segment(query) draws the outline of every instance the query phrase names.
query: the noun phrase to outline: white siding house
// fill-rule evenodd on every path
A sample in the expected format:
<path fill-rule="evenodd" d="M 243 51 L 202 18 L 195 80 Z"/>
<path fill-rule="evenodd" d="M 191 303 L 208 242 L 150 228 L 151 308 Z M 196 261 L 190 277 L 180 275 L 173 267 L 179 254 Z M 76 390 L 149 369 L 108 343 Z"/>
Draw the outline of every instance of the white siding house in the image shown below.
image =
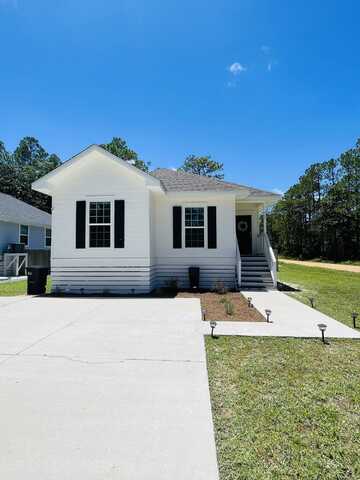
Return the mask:
<path fill-rule="evenodd" d="M 259 213 L 263 208 L 276 202 L 281 197 L 271 193 L 204 177 L 162 169 L 146 174 L 94 144 L 33 184 L 35 190 L 52 196 L 52 232 L 51 273 L 54 291 L 81 293 L 146 293 L 175 279 L 185 288 L 188 284 L 188 269 L 191 265 L 200 267 L 200 287 L 211 288 L 218 279 L 233 288 L 245 282 L 241 273 L 241 238 L 237 242 L 237 215 L 243 215 L 251 221 L 251 238 L 246 238 L 247 258 L 252 258 L 257 254 L 265 254 L 270 268 L 272 251 L 265 233 L 259 235 Z"/>
<path fill-rule="evenodd" d="M 231 193 L 204 192 L 200 194 L 195 192 L 186 194 L 174 192 L 166 195 L 159 194 L 155 196 L 155 254 L 154 261 L 157 283 L 161 285 L 172 279 L 179 279 L 181 286 L 186 286 L 188 279 L 188 267 L 193 266 L 199 266 L 201 273 L 201 286 L 205 288 L 211 288 L 216 280 L 221 280 L 233 288 L 235 276 L 234 272 L 236 252 L 235 233 L 235 195 Z M 204 208 L 204 247 L 186 247 L 185 236 L 185 211 L 189 208 Z M 218 225 L 216 232 L 216 248 L 208 248 L 207 206 L 215 206 Z M 177 206 L 181 206 L 182 212 L 181 219 L 182 225 L 181 232 L 182 248 L 173 249 L 173 208 Z"/>

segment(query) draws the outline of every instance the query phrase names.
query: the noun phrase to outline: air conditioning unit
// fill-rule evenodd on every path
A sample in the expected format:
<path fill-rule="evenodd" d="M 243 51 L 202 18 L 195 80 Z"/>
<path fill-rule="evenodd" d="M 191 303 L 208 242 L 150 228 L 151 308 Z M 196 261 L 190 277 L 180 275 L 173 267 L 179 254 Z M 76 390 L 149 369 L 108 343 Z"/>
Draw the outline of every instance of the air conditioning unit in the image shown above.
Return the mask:
<path fill-rule="evenodd" d="M 25 245 L 21 243 L 12 243 L 8 244 L 8 250 L 7 248 L 8 253 L 25 253 Z"/>

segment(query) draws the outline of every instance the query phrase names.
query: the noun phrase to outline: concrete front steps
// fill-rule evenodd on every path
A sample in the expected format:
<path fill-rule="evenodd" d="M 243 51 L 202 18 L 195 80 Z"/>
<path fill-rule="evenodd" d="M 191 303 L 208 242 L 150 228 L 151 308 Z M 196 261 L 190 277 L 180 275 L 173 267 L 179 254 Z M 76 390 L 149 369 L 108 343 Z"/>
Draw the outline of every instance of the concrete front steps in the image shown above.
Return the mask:
<path fill-rule="evenodd" d="M 267 290 L 274 289 L 274 287 L 271 275 L 267 261 L 265 256 L 261 255 L 255 256 L 241 256 L 241 289 L 252 289 Z"/>

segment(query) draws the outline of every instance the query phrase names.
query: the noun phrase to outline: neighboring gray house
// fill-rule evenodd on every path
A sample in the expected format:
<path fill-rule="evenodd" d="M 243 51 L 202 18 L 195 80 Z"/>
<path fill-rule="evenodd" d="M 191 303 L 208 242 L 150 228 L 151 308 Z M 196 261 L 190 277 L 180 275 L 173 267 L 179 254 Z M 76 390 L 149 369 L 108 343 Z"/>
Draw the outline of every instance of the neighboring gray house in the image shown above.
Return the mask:
<path fill-rule="evenodd" d="M 0 192 L 0 276 L 4 274 L 4 256 L 8 251 L 9 244 L 24 244 L 26 251 L 49 249 L 51 244 L 51 215 L 9 195 Z"/>

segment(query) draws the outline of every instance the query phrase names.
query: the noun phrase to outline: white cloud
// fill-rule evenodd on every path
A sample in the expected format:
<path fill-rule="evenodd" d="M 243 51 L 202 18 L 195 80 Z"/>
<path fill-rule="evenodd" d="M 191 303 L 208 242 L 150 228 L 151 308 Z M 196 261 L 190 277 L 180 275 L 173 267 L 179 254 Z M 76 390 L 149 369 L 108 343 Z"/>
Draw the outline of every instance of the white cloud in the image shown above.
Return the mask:
<path fill-rule="evenodd" d="M 247 69 L 247 67 L 243 65 L 238 62 L 235 62 L 229 66 L 228 69 L 231 74 L 235 76 L 246 71 Z"/>
<path fill-rule="evenodd" d="M 284 195 L 285 192 L 282 190 L 277 188 L 273 188 L 272 191 L 273 193 L 281 195 Z"/>

